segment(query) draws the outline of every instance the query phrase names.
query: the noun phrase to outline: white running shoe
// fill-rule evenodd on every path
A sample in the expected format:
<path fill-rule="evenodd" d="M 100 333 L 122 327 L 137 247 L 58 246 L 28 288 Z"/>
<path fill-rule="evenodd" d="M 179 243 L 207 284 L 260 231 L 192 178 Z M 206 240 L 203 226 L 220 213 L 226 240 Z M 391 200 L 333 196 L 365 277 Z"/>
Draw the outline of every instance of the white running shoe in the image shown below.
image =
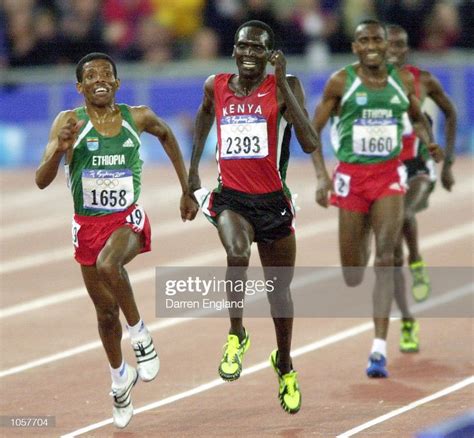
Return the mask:
<path fill-rule="evenodd" d="M 148 382 L 154 379 L 158 374 L 160 366 L 160 362 L 154 347 L 151 336 L 149 333 L 141 337 L 133 339 L 131 341 L 137 361 L 137 370 L 141 380 L 145 382 Z"/>
<path fill-rule="evenodd" d="M 138 380 L 138 374 L 136 369 L 127 364 L 127 381 L 124 386 L 118 387 L 112 385 L 112 391 L 110 394 L 114 399 L 112 412 L 114 425 L 118 428 L 125 428 L 130 421 L 133 415 L 133 407 L 131 397 L 131 393 L 132 389 Z"/>

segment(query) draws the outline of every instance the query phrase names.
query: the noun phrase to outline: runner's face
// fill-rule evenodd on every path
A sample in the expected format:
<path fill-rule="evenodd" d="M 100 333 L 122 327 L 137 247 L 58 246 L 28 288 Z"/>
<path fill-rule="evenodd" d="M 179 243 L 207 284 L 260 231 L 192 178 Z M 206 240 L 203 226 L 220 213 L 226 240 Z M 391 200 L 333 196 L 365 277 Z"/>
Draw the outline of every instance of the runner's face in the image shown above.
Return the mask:
<path fill-rule="evenodd" d="M 361 64 L 365 66 L 374 68 L 379 66 L 385 62 L 385 57 L 387 49 L 387 42 L 384 28 L 377 24 L 370 24 L 366 25 L 361 25 L 357 27 L 355 35 L 355 40 L 352 44 L 353 53 L 357 55 Z"/>
<path fill-rule="evenodd" d="M 398 67 L 400 67 L 405 64 L 408 51 L 408 46 L 407 35 L 405 32 L 397 30 L 390 30 L 388 33 L 388 38 L 387 61 L 392 64 Z"/>
<path fill-rule="evenodd" d="M 108 61 L 103 59 L 97 59 L 83 64 L 82 82 L 77 84 L 78 91 L 82 94 L 87 101 L 99 107 L 106 106 L 114 102 L 115 94 L 119 86 L 119 81 L 115 77 L 112 64 Z"/>
<path fill-rule="evenodd" d="M 240 76 L 251 78 L 257 77 L 265 73 L 266 65 L 272 52 L 268 49 L 269 37 L 267 32 L 259 28 L 253 27 L 245 27 L 239 31 L 237 42 L 234 47 L 233 56 L 235 57 Z"/>

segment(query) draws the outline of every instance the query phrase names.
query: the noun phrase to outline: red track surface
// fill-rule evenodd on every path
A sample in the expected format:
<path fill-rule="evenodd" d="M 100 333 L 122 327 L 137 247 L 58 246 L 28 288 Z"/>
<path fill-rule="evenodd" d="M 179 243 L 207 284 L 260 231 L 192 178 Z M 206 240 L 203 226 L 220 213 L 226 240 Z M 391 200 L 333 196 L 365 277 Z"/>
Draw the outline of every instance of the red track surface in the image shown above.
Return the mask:
<path fill-rule="evenodd" d="M 82 288 L 79 266 L 73 261 L 70 234 L 71 199 L 62 177 L 42 193 L 34 188 L 32 171 L 6 171 L 0 178 L 2 191 L 1 232 L 1 303 L 0 416 L 56 416 L 56 427 L 47 429 L 2 428 L 1 436 L 60 436 L 111 417 L 110 381 L 103 348 L 93 345 L 87 350 L 23 370 L 13 368 L 98 340 L 94 308 Z M 368 380 L 364 373 L 372 338 L 372 329 L 302 354 L 293 360 L 299 373 L 304 405 L 298 415 L 290 416 L 282 411 L 277 400 L 277 381 L 269 367 L 241 377 L 236 383 L 220 384 L 205 391 L 138 414 L 124 431 L 118 431 L 109 425 L 87 432 L 84 436 L 145 437 L 267 436 L 274 435 L 285 437 L 335 436 L 377 417 L 456 383 L 472 375 L 474 335 L 471 318 L 421 319 L 422 352 L 406 356 L 398 352 L 399 322 L 393 322 L 389 337 L 389 380 Z M 141 202 L 151 219 L 154 236 L 152 253 L 140 256 L 128 266 L 143 319 L 150 325 L 156 323 L 153 268 L 157 266 L 196 265 L 223 266 L 225 257 L 214 228 L 200 215 L 195 222 L 182 224 L 179 219 L 176 177 L 168 167 L 146 168 Z M 150 383 L 139 383 L 133 393 L 135 409 L 218 379 L 217 367 L 228 328 L 226 319 L 206 318 L 188 321 L 153 331 L 162 366 L 158 379 Z M 455 168 L 457 180 L 453 193 L 449 194 L 438 185 L 428 211 L 419 215 L 425 261 L 431 266 L 473 266 L 472 201 L 472 159 L 459 159 Z M 322 210 L 313 203 L 314 175 L 310 165 L 295 162 L 290 165 L 288 181 L 302 208 L 297 217 L 298 266 L 329 266 L 338 264 L 337 209 Z M 473 405 L 473 384 L 364 430 L 356 436 L 409 437 L 422 428 L 463 412 Z M 371 320 L 342 318 L 297 318 L 294 323 L 293 350 Z M 248 318 L 245 323 L 252 337 L 252 345 L 245 358 L 244 370 L 266 360 L 275 343 L 271 319 Z M 28 307 L 32 301 L 61 293 L 64 300 L 33 309 Z M 209 188 L 214 186 L 215 168 L 211 166 L 203 171 L 203 180 Z M 123 341 L 126 357 L 133 363 L 128 341 Z M 472 308 L 472 295 L 463 301 Z M 140 274 L 140 281 L 133 281 L 133 274 Z M 253 264 L 259 264 L 254 253 Z"/>

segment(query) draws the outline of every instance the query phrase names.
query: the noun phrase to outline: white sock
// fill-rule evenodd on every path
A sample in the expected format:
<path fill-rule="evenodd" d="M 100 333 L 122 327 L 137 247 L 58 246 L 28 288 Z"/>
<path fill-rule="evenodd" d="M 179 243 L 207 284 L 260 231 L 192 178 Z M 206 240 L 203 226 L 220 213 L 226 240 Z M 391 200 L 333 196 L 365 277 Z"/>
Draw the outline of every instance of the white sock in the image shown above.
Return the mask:
<path fill-rule="evenodd" d="M 135 325 L 131 326 L 126 325 L 130 335 L 130 339 L 135 339 L 148 334 L 148 330 L 144 323 L 142 319 L 140 319 Z"/>
<path fill-rule="evenodd" d="M 371 353 L 376 352 L 377 352 L 381 354 L 386 358 L 387 357 L 386 340 L 378 338 L 375 338 L 372 345 Z"/>
<path fill-rule="evenodd" d="M 119 368 L 113 368 L 113 367 L 109 365 L 113 384 L 115 386 L 123 386 L 126 382 L 128 378 L 127 366 L 124 360 L 122 360 L 122 362 Z"/>

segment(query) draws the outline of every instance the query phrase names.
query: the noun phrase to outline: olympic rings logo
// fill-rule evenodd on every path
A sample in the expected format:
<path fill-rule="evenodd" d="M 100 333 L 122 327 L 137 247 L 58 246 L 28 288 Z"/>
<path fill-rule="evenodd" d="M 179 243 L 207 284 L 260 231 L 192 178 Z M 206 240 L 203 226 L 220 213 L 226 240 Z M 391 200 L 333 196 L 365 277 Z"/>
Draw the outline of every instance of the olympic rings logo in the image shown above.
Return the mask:
<path fill-rule="evenodd" d="M 231 127 L 232 132 L 237 132 L 243 134 L 241 133 L 251 132 L 252 128 L 252 127 L 248 125 L 238 124 L 236 125 Z"/>
<path fill-rule="evenodd" d="M 119 185 L 119 181 L 117 179 L 101 178 L 97 178 L 96 181 L 97 186 L 103 186 L 109 188 L 117 187 Z"/>

